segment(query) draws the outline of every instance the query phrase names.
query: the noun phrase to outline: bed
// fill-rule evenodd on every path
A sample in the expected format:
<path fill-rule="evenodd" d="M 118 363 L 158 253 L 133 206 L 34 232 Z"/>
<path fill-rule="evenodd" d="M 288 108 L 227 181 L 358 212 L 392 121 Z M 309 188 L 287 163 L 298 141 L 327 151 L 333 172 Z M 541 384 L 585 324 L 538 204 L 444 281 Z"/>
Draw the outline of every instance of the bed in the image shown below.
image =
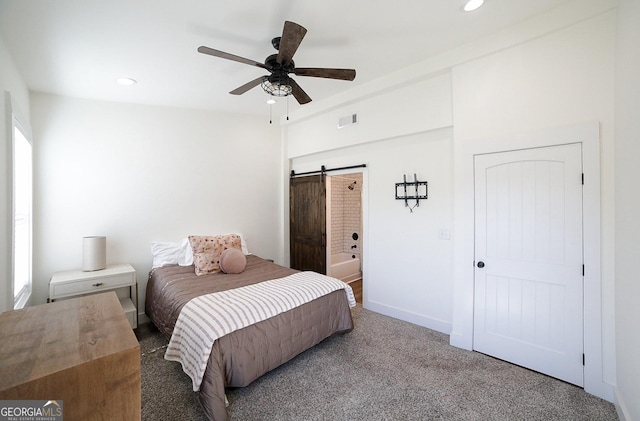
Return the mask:
<path fill-rule="evenodd" d="M 335 333 L 347 333 L 353 329 L 348 289 L 337 290 L 264 320 L 224 335 L 213 342 L 198 392 L 198 398 L 208 418 L 216 421 L 228 419 L 225 394 L 225 387 L 244 387 L 262 375 L 286 362 Z M 169 338 L 173 333 L 182 310 L 191 300 L 212 293 L 232 290 L 252 285 L 259 286 L 270 280 L 277 280 L 298 275 L 298 271 L 278 265 L 254 255 L 248 255 L 245 270 L 237 274 L 216 273 L 197 276 L 193 266 L 169 265 L 151 270 L 147 286 L 145 312 L 159 330 Z"/>

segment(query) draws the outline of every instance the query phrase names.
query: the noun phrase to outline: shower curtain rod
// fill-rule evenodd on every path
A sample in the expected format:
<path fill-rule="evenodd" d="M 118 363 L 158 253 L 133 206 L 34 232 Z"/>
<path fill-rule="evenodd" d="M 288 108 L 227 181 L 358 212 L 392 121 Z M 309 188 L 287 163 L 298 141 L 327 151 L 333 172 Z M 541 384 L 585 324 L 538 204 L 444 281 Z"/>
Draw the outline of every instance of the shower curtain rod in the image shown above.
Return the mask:
<path fill-rule="evenodd" d="M 357 165 L 337 168 L 328 169 L 323 165 L 322 165 L 320 170 L 300 173 L 295 173 L 295 171 L 291 169 L 290 178 L 293 178 L 299 176 L 317 174 L 324 174 L 328 172 L 335 171 L 351 169 L 360 168 L 366 168 L 366 164 L 359 164 L 361 165 Z"/>

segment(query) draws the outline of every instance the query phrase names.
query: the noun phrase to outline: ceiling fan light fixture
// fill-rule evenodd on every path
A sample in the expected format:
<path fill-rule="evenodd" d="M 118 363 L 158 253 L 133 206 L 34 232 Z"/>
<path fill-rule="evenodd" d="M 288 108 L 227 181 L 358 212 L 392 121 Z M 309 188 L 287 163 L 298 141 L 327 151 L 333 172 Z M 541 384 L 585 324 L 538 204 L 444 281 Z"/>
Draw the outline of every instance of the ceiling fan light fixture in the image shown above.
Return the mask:
<path fill-rule="evenodd" d="M 479 8 L 484 4 L 484 0 L 470 0 L 463 6 L 463 10 L 466 12 L 470 12 L 475 10 Z"/>
<path fill-rule="evenodd" d="M 273 96 L 280 97 L 284 97 L 289 95 L 293 93 L 293 89 L 284 79 L 278 80 L 270 80 L 270 77 L 265 76 L 261 84 L 262 89 L 267 93 Z"/>

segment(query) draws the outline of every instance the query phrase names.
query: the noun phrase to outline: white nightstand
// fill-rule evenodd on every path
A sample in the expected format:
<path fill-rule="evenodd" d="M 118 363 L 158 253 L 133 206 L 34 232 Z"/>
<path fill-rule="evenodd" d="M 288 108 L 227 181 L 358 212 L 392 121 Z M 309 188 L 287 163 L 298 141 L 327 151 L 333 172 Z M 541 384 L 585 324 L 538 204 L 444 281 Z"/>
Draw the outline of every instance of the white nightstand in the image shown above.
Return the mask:
<path fill-rule="evenodd" d="M 101 292 L 115 290 L 132 329 L 137 327 L 137 286 L 135 269 L 129 264 L 119 264 L 117 265 L 108 265 L 105 269 L 94 271 L 86 271 L 78 270 L 58 272 L 51 276 L 49 297 L 51 301 L 91 294 Z"/>

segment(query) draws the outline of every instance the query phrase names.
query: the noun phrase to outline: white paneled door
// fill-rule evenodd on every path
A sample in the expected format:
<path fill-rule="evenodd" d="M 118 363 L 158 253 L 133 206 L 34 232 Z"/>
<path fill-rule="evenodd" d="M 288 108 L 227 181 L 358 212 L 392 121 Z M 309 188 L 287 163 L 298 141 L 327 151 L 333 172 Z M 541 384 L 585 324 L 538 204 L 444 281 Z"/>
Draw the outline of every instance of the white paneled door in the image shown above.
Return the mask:
<path fill-rule="evenodd" d="M 583 251 L 582 228 L 582 164 L 580 143 L 565 145 L 480 155 L 475 156 L 475 272 L 474 349 L 478 351 L 549 375 L 577 385 L 583 386 Z"/>

